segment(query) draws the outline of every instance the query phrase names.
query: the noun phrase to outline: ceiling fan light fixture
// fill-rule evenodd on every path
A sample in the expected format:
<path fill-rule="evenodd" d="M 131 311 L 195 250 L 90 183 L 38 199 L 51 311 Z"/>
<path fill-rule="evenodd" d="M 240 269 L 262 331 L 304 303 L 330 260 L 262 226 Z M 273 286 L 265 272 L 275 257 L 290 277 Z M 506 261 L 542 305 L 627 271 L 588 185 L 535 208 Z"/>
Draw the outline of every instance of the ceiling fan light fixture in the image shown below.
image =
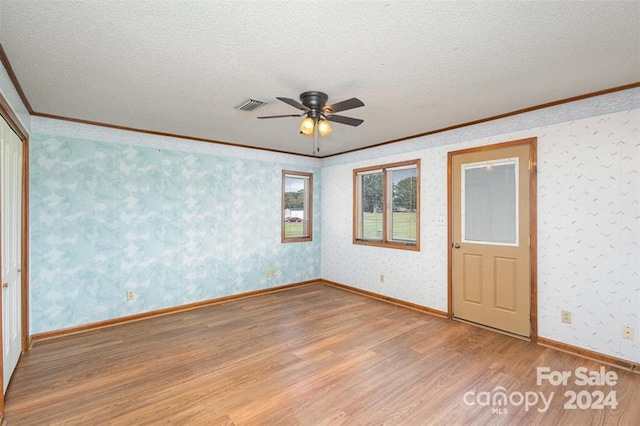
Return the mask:
<path fill-rule="evenodd" d="M 330 133 L 333 131 L 331 130 L 333 130 L 328 121 L 323 119 L 318 122 L 318 129 L 320 136 L 325 136 Z"/>
<path fill-rule="evenodd" d="M 302 122 L 300 128 L 300 132 L 308 136 L 312 136 L 314 131 L 315 122 L 314 122 L 313 118 L 309 117 L 306 117 Z"/>

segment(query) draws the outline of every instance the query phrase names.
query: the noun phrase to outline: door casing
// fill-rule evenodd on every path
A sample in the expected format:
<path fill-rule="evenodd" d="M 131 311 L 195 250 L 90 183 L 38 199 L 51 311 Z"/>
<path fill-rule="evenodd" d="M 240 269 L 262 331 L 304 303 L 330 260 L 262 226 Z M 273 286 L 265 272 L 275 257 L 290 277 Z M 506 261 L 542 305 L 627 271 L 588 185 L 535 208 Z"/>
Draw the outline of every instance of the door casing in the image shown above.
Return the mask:
<path fill-rule="evenodd" d="M 529 210 L 530 220 L 529 224 L 530 244 L 530 249 L 529 253 L 530 259 L 530 340 L 535 343 L 538 339 L 537 326 L 537 137 L 530 138 L 494 144 L 448 152 L 447 180 L 448 234 L 447 244 L 448 280 L 448 316 L 453 320 L 453 258 L 452 254 L 453 244 L 453 188 L 453 157 L 457 155 L 498 149 L 521 145 L 529 145 Z"/>

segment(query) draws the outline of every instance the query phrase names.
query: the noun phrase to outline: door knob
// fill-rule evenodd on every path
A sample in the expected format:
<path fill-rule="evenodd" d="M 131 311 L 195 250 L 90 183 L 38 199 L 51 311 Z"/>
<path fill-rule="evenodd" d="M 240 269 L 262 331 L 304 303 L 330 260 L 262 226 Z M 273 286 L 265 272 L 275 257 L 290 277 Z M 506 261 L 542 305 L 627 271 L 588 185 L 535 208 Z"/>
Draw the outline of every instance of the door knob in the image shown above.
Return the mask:
<path fill-rule="evenodd" d="M 3 288 L 8 288 L 9 285 L 8 282 L 4 282 L 2 285 Z"/>
<path fill-rule="evenodd" d="M 453 247 L 456 249 L 459 249 L 460 248 L 460 244 L 458 243 L 454 243 Z"/>

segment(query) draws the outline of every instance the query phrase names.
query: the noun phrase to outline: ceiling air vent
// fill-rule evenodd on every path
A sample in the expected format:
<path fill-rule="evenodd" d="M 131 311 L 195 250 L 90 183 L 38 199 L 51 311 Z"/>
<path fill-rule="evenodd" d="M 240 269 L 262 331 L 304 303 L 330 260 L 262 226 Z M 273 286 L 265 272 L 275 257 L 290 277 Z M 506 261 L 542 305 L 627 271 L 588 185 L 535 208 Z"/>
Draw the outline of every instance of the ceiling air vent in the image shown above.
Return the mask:
<path fill-rule="evenodd" d="M 262 106 L 267 103 L 267 102 L 254 99 L 248 98 L 239 104 L 234 107 L 236 110 L 243 111 L 252 111 Z"/>

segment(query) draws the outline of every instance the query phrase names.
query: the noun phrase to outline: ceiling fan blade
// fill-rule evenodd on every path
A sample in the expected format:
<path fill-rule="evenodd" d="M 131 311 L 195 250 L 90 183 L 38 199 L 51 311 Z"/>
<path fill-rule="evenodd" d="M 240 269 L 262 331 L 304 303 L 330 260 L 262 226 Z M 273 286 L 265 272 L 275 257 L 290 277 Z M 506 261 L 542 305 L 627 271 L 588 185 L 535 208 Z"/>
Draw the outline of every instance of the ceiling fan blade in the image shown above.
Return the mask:
<path fill-rule="evenodd" d="M 364 103 L 360 100 L 356 98 L 352 98 L 347 100 L 323 107 L 323 111 L 328 114 L 339 112 L 347 110 L 364 106 Z"/>
<path fill-rule="evenodd" d="M 300 117 L 304 115 L 304 113 L 302 114 L 298 114 L 280 115 L 266 116 L 256 117 L 259 119 L 281 118 L 284 117 Z"/>
<path fill-rule="evenodd" d="M 349 117 L 337 115 L 329 115 L 325 118 L 330 121 L 348 125 L 353 126 L 358 126 L 364 122 L 364 120 Z"/>
<path fill-rule="evenodd" d="M 280 97 L 276 97 L 277 99 L 294 107 L 303 111 L 307 111 L 311 110 L 309 108 L 294 100 L 289 98 Z"/>

